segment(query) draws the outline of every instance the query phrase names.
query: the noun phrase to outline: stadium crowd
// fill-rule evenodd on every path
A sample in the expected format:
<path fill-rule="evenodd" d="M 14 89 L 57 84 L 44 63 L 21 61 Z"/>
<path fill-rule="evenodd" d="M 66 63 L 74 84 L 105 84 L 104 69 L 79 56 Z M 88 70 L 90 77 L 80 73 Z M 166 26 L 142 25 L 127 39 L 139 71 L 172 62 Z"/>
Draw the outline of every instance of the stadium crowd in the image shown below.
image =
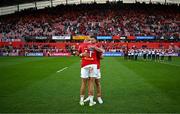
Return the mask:
<path fill-rule="evenodd" d="M 78 46 L 81 41 L 76 40 L 60 41 L 64 43 L 63 46 L 59 47 L 53 45 L 49 45 L 48 43 L 57 42 L 52 40 L 52 36 L 70 35 L 74 36 L 78 35 L 99 36 L 154 36 L 156 37 L 155 41 L 157 41 L 163 37 L 173 37 L 174 39 L 179 41 L 180 33 L 180 17 L 179 6 L 175 5 L 146 4 L 126 4 L 116 3 L 98 4 L 94 3 L 94 4 L 67 5 L 62 5 L 55 7 L 42 9 L 40 10 L 34 9 L 30 9 L 19 12 L 12 14 L 0 17 L 0 42 L 11 42 L 15 41 L 26 42 L 36 42 L 33 44 L 25 44 L 20 47 L 14 47 L 11 45 L 5 45 L 0 48 L 0 55 L 4 54 L 8 56 L 15 53 L 23 56 L 27 53 L 36 52 L 40 52 L 45 54 L 43 55 L 49 55 L 52 53 L 69 53 L 74 54 Z M 160 56 L 169 54 L 179 49 L 179 47 L 174 48 L 166 49 L 162 47 L 156 48 L 145 47 L 135 48 L 130 48 L 126 45 L 122 45 L 117 42 L 138 42 L 135 40 L 131 41 L 125 40 L 104 40 L 100 41 L 100 45 L 104 48 L 106 52 L 121 52 L 129 58 L 131 59 L 132 57 L 136 59 L 136 55 L 149 58 L 150 52 L 153 59 L 153 53 L 154 53 Z M 37 40 L 33 40 L 33 38 L 38 39 L 42 42 L 47 42 L 44 44 L 36 44 Z"/>
<path fill-rule="evenodd" d="M 168 37 L 172 36 L 179 39 L 180 33 L 179 34 L 180 19 L 179 6 L 171 6 L 152 4 L 148 5 L 138 4 L 134 5 L 124 4 L 108 4 L 93 4 L 71 5 L 61 5 L 57 7 L 49 8 L 44 9 L 40 10 L 33 9 L 27 10 L 10 15 L 0 17 L 0 39 L 5 41 L 9 39 L 22 39 L 26 37 L 37 36 L 45 36 L 50 38 L 54 35 L 99 35 L 104 35 L 104 36 L 108 35 L 113 36 L 113 35 L 126 36 L 147 36 L 149 35 L 162 37 L 160 36 Z"/>

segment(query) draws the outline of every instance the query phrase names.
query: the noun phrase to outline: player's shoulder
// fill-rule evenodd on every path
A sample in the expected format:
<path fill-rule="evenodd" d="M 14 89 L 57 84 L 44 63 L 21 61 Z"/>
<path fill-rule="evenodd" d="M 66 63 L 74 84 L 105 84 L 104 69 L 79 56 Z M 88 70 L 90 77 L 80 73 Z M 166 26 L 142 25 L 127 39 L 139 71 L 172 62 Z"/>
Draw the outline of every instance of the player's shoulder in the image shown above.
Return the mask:
<path fill-rule="evenodd" d="M 80 46 L 83 46 L 81 47 L 89 45 L 89 43 L 81 43 Z"/>
<path fill-rule="evenodd" d="M 79 48 L 85 47 L 83 46 L 86 44 L 82 43 L 79 45 Z"/>
<path fill-rule="evenodd" d="M 102 46 L 98 43 L 94 44 L 98 47 L 100 47 Z"/>
<path fill-rule="evenodd" d="M 101 52 L 97 52 L 97 54 L 99 57 L 102 56 L 103 53 Z"/>

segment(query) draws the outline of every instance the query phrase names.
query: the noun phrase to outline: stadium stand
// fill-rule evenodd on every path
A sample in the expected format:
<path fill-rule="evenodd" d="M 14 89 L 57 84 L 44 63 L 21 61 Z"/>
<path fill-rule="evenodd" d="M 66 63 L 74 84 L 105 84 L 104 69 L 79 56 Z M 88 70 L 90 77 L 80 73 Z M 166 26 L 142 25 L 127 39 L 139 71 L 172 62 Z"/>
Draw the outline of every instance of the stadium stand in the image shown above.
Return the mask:
<path fill-rule="evenodd" d="M 172 47 L 175 49 L 179 49 L 180 29 L 180 15 L 179 11 L 180 7 L 177 5 L 145 4 L 122 4 L 114 3 L 98 4 L 94 3 L 94 4 L 67 5 L 61 5 L 56 7 L 43 9 L 39 10 L 35 9 L 30 9 L 19 12 L 13 14 L 0 17 L 0 46 L 6 50 L 10 46 L 13 48 L 23 49 L 28 48 L 30 50 L 38 50 L 43 51 L 43 49 L 52 51 L 57 50 L 57 52 L 65 52 L 76 49 L 81 41 L 77 40 L 73 40 L 73 36 L 89 36 L 93 35 L 98 36 L 111 36 L 110 40 L 108 39 L 104 40 L 100 39 L 101 45 L 108 51 L 117 50 L 115 51 L 121 50 L 125 47 L 131 48 L 134 46 L 141 49 L 144 45 L 147 48 L 167 48 Z M 64 36 L 70 35 L 71 39 L 70 37 L 67 41 L 62 41 L 59 43 L 51 37 L 56 36 Z M 143 36 L 149 38 L 141 40 Z M 140 36 L 138 40 L 138 36 Z"/>

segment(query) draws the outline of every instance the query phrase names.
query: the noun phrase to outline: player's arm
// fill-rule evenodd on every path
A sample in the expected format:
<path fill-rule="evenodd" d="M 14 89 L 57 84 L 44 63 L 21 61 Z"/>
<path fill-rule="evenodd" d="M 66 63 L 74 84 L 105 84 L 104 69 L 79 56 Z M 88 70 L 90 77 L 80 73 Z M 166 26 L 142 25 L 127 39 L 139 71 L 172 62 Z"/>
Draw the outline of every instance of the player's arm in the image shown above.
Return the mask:
<path fill-rule="evenodd" d="M 97 46 L 90 46 L 90 48 L 94 48 L 97 52 L 102 53 L 106 52 L 105 51 L 104 49 Z"/>
<path fill-rule="evenodd" d="M 79 47 L 76 51 L 76 56 L 80 56 L 81 52 L 82 52 L 81 47 L 80 45 Z"/>
<path fill-rule="evenodd" d="M 100 57 L 100 59 L 103 59 L 103 54 L 101 54 Z"/>
<path fill-rule="evenodd" d="M 76 50 L 75 52 L 76 56 L 79 56 L 81 54 Z"/>
<path fill-rule="evenodd" d="M 99 52 L 102 53 L 106 52 L 105 51 L 104 49 L 96 46 L 95 47 L 94 49 Z"/>
<path fill-rule="evenodd" d="M 85 52 L 81 53 L 78 55 L 81 57 L 88 57 L 89 55 L 89 53 Z"/>
<path fill-rule="evenodd" d="M 77 50 L 76 55 L 82 57 L 88 56 L 90 55 L 86 52 L 82 52 L 81 47 L 79 47 L 78 52 Z"/>

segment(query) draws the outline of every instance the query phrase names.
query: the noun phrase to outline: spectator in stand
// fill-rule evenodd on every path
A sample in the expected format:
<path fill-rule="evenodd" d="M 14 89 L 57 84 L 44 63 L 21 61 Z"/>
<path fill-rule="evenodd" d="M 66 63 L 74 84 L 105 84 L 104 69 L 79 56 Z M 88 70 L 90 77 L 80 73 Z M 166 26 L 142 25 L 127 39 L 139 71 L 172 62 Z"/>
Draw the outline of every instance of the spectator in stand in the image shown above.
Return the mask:
<path fill-rule="evenodd" d="M 105 35 L 113 36 L 111 35 L 128 36 L 160 36 L 158 37 L 165 36 L 179 38 L 180 35 L 179 30 L 179 21 L 180 14 L 177 10 L 178 6 L 151 5 L 140 5 L 136 4 L 130 5 L 126 5 L 126 4 L 121 7 L 117 4 L 83 4 L 85 5 L 71 6 L 61 6 L 52 8 L 48 8 L 41 10 L 35 10 L 33 9 L 2 17 L 0 20 L 1 23 L 0 28 L 0 33 L 3 34 L 3 40 L 12 39 L 21 39 L 26 37 L 45 36 L 49 38 L 53 35 L 62 35 L 66 34 L 73 35 Z"/>

